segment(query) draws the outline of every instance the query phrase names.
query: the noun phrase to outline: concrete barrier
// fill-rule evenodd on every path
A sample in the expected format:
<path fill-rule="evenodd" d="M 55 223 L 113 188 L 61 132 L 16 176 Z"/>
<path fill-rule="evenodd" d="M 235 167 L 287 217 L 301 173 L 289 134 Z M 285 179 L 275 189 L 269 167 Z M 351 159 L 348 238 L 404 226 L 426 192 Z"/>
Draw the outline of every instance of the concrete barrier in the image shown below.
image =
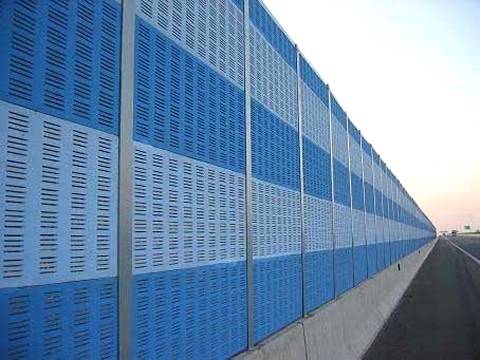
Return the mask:
<path fill-rule="evenodd" d="M 419 269 L 435 244 L 435 240 L 397 262 L 368 280 L 359 285 L 347 293 L 269 338 L 251 351 L 242 353 L 235 358 L 238 360 L 257 360 L 278 359 L 341 360 L 360 359 L 367 350 L 393 311 Z"/>

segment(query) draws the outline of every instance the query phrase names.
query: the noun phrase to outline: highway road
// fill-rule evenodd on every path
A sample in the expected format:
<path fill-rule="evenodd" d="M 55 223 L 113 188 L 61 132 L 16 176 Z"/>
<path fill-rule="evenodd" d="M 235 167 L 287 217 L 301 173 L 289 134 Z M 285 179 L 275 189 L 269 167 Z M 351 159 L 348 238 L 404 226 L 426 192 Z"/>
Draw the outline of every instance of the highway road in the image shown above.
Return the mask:
<path fill-rule="evenodd" d="M 446 240 L 440 239 L 410 285 L 396 309 L 364 357 L 364 360 L 408 360 L 451 359 L 458 360 L 469 359 L 480 360 L 480 265 L 461 252 Z M 480 260 L 480 238 L 463 238 L 449 238 Z"/>
<path fill-rule="evenodd" d="M 470 237 L 462 236 L 459 236 L 455 237 L 449 237 L 448 239 L 468 252 L 475 257 L 480 260 L 480 236 L 474 236 Z"/>

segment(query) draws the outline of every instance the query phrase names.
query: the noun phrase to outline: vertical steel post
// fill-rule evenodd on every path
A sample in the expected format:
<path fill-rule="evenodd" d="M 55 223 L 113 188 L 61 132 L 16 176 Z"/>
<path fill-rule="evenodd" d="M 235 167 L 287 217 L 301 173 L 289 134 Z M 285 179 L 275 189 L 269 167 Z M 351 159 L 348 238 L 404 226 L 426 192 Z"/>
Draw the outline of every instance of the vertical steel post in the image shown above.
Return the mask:
<path fill-rule="evenodd" d="M 347 133 L 347 141 L 348 163 L 348 174 L 349 178 L 350 200 L 350 205 L 351 219 L 350 223 L 351 231 L 352 256 L 352 287 L 356 286 L 355 285 L 355 264 L 354 249 L 355 243 L 354 245 L 353 222 L 353 196 L 352 192 L 351 171 L 351 149 L 349 129 L 349 125 L 350 119 L 346 115 Z"/>
<path fill-rule="evenodd" d="M 298 143 L 299 141 L 299 160 L 300 194 L 300 215 L 301 255 L 302 277 L 302 312 L 303 316 L 306 316 L 306 266 L 306 248 L 304 216 L 304 182 L 303 159 L 303 125 L 302 112 L 301 85 L 300 62 L 300 53 L 297 45 L 295 45 L 296 51 L 296 87 L 297 109 Z"/>
<path fill-rule="evenodd" d="M 255 343 L 254 338 L 254 261 L 253 257 L 254 253 L 253 224 L 253 197 L 252 193 L 253 189 L 252 160 L 252 139 L 251 132 L 252 128 L 251 119 L 251 89 L 250 66 L 250 47 L 249 43 L 250 33 L 249 6 L 249 0 L 244 0 L 243 5 L 243 21 L 244 43 L 244 90 L 245 128 L 245 180 L 246 232 L 246 263 L 247 285 L 247 346 L 249 350 L 253 349 Z"/>
<path fill-rule="evenodd" d="M 132 188 L 133 168 L 133 116 L 134 110 L 133 105 L 134 79 L 134 47 L 135 25 L 135 0 L 122 0 L 122 36 L 121 40 L 120 115 L 119 144 L 119 183 L 118 196 L 119 200 L 118 211 L 118 311 L 118 350 L 120 359 L 126 360 L 131 358 L 132 324 L 132 200 L 133 192 Z"/>
<path fill-rule="evenodd" d="M 333 271 L 333 292 L 335 298 L 336 296 L 336 279 L 335 274 L 336 264 L 336 256 L 335 252 L 336 248 L 335 225 L 335 198 L 334 169 L 333 144 L 332 114 L 332 110 L 331 101 L 332 94 L 329 85 L 327 85 L 328 91 L 328 96 L 329 118 L 329 126 L 330 148 L 330 153 L 331 175 L 331 187 L 332 195 L 331 193 L 332 207 L 332 233 L 333 255 L 333 259 L 332 263 Z"/>

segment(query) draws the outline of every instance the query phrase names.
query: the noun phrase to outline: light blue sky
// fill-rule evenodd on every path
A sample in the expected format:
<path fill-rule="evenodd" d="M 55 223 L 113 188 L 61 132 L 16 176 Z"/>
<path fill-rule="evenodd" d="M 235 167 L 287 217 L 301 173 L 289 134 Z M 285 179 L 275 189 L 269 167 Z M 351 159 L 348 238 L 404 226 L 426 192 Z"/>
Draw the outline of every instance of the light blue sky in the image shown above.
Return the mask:
<path fill-rule="evenodd" d="M 351 119 L 373 145 L 415 199 L 431 218 L 439 230 L 458 228 L 466 222 L 480 228 L 480 0 L 364 0 L 295 0 L 263 0 L 267 6 L 289 35 L 331 88 Z"/>

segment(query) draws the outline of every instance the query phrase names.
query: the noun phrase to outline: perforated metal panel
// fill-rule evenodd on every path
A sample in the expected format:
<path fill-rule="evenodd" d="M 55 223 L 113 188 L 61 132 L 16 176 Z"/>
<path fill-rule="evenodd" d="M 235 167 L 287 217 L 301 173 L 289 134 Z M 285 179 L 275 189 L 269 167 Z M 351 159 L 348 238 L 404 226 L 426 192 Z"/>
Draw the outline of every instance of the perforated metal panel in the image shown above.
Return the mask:
<path fill-rule="evenodd" d="M 43 358 L 117 358 L 117 303 L 116 277 L 117 270 L 118 152 L 119 108 L 121 12 L 119 2 L 107 0 L 97 1 L 15 1 L 0 1 L 0 47 L 2 51 L 0 58 L 0 205 L 0 325 L 0 353 L 10 359 Z"/>
<path fill-rule="evenodd" d="M 289 190 L 272 184 L 254 179 L 253 184 L 253 223 L 254 257 L 266 257 L 279 256 L 293 254 L 300 254 L 301 250 L 300 237 L 300 196 L 298 192 Z"/>
<path fill-rule="evenodd" d="M 364 181 L 370 183 L 368 184 L 373 185 L 373 172 L 372 165 L 371 150 L 371 146 L 364 140 L 362 141 L 363 157 Z"/>
<path fill-rule="evenodd" d="M 325 151 L 330 152 L 329 121 L 328 107 L 323 102 L 307 85 L 303 84 L 301 94 L 302 92 L 302 113 L 303 135 L 319 146 Z"/>
<path fill-rule="evenodd" d="M 279 118 L 266 108 L 256 101 L 252 101 L 252 171 L 255 178 L 275 184 L 293 190 L 299 190 L 300 185 L 299 176 L 299 152 L 298 133 L 294 128 Z"/>
<path fill-rule="evenodd" d="M 243 0 L 136 0 L 134 14 L 126 14 L 119 0 L 0 1 L 0 109 L 0 353 L 8 358 L 118 358 L 118 325 L 123 333 L 131 320 L 131 358 L 198 359 L 226 359 L 246 349 L 250 329 L 256 344 L 313 310 L 377 272 L 393 260 L 409 254 L 434 236 L 435 229 L 406 191 L 356 129 L 325 84 L 259 0 L 249 0 L 249 19 L 243 16 Z M 117 278 L 118 255 L 117 220 L 133 201 L 132 221 L 123 222 L 126 232 L 132 227 L 132 296 L 123 296 L 129 276 Z M 251 162 L 253 174 L 252 204 L 253 216 L 253 281 L 247 285 L 246 190 L 245 166 Z M 132 165 L 132 198 L 118 207 L 118 173 L 128 173 Z M 122 137 L 119 145 L 119 109 L 129 108 L 120 103 L 120 78 L 123 100 L 133 101 L 134 116 L 122 116 Z M 135 16 L 134 41 L 120 43 L 122 36 Z M 119 160 L 118 150 L 133 145 L 132 163 Z M 124 300 L 132 300 L 130 312 L 118 307 L 118 283 Z M 249 89 L 244 89 L 244 59 L 249 67 Z M 252 159 L 246 159 L 247 135 L 252 137 Z M 131 119 L 134 126 L 132 139 L 123 136 Z M 130 47 L 134 61 L 134 79 L 128 69 Z M 251 114 L 251 134 L 246 134 L 246 114 Z M 247 309 L 247 295 L 253 290 L 253 306 Z M 249 39 L 244 39 L 244 23 L 249 24 Z M 248 330 L 248 310 L 254 314 Z M 302 120 L 302 139 L 297 124 Z"/>
<path fill-rule="evenodd" d="M 90 358 L 117 359 L 117 301 L 116 278 L 105 278 L 82 281 L 77 281 L 28 287 L 0 289 L 0 348 L 2 358 L 11 359 L 19 359 Z"/>
<path fill-rule="evenodd" d="M 288 64 L 256 27 L 253 23 L 250 29 L 250 59 L 251 81 L 251 92 L 253 97 L 276 115 L 294 128 L 297 128 L 296 109 L 296 77 L 295 68 Z M 293 44 L 289 44 L 290 50 L 295 56 L 295 50 Z"/>
<path fill-rule="evenodd" d="M 383 201 L 384 219 L 383 221 L 384 225 L 384 229 L 385 251 L 385 258 L 386 266 L 389 266 L 391 262 L 391 242 L 390 223 L 390 219 L 389 221 L 390 215 L 389 199 L 388 176 L 386 170 L 386 165 L 382 161 L 382 181 Z"/>
<path fill-rule="evenodd" d="M 372 277 L 377 271 L 377 245 L 375 223 L 375 195 L 373 185 L 374 182 L 373 173 L 371 151 L 372 151 L 371 146 L 364 138 L 362 141 L 364 180 L 365 205 L 366 217 L 366 230 L 367 252 L 367 267 L 368 277 Z"/>
<path fill-rule="evenodd" d="M 302 306 L 301 287 L 300 196 L 298 124 L 297 123 L 296 74 L 296 54 L 295 47 L 259 2 L 252 0 L 249 4 L 250 19 L 249 58 L 250 67 L 252 126 L 253 216 L 254 290 L 254 341 L 257 342 L 274 332 L 279 330 L 301 316 Z"/>
<path fill-rule="evenodd" d="M 354 275 L 354 281 L 356 285 L 367 278 L 367 250 L 365 234 L 365 213 L 362 211 L 353 208 L 352 213 L 352 223 L 353 241 Z"/>
<path fill-rule="evenodd" d="M 332 215 L 332 206 L 331 202 L 312 196 L 305 195 L 304 204 L 304 217 L 306 258 L 305 256 L 306 280 L 307 311 L 312 310 L 332 299 L 333 295 L 333 256 Z"/>
<path fill-rule="evenodd" d="M 117 187 L 118 139 L 112 135 L 0 101 L 0 157 L 0 217 L 2 221 L 0 228 L 0 255 L 1 269 L 0 288 L 10 286 L 28 286 L 116 275 Z"/>
<path fill-rule="evenodd" d="M 332 196 L 330 142 L 330 125 L 328 105 L 328 90 L 326 86 L 306 61 L 300 56 L 301 99 L 301 103 L 303 146 L 303 163 L 304 189 L 305 193 L 325 200 L 331 200 Z"/>
<path fill-rule="evenodd" d="M 333 165 L 334 193 L 335 203 L 344 205 L 342 206 L 350 207 L 351 203 L 350 192 L 350 175 L 348 167 L 344 166 L 341 162 L 334 158 Z"/>
<path fill-rule="evenodd" d="M 320 147 L 326 152 L 330 153 L 330 130 L 328 100 L 328 89 L 321 79 L 317 76 L 305 60 L 301 56 L 300 60 L 301 78 L 301 101 L 302 107 L 301 111 L 302 117 L 302 134 L 312 142 Z"/>
<path fill-rule="evenodd" d="M 254 264 L 254 289 L 255 293 L 254 298 L 254 339 L 257 342 L 288 325 L 298 318 L 302 315 L 301 266 L 301 255 L 289 255 L 255 259 Z"/>
<path fill-rule="evenodd" d="M 203 63 L 143 20 L 137 18 L 136 27 L 135 107 L 134 134 L 135 140 L 238 172 L 244 173 L 245 143 L 244 94 L 240 89 Z"/>
<path fill-rule="evenodd" d="M 345 168 L 348 168 L 349 155 L 348 154 L 348 144 L 347 121 L 346 116 L 343 110 L 337 102 L 333 96 L 332 99 L 332 131 L 333 153 L 334 158 L 340 162 Z"/>
<path fill-rule="evenodd" d="M 243 175 L 166 151 L 135 142 L 134 171 L 134 224 L 133 255 L 134 273 L 151 272 L 211 264 L 221 262 L 245 260 L 245 180 Z"/>
<path fill-rule="evenodd" d="M 305 218 L 306 240 L 306 250 L 309 252 L 324 250 L 329 250 L 333 248 L 332 233 L 331 234 L 332 210 L 331 202 L 327 201 L 311 196 L 305 196 Z"/>
<path fill-rule="evenodd" d="M 146 359 L 180 359 L 226 359 L 246 348 L 247 317 L 246 312 L 246 271 L 245 262 L 231 262 L 197 267 L 136 275 L 133 280 L 133 332 L 132 357 Z"/>
<path fill-rule="evenodd" d="M 275 50 L 283 59 L 290 66 L 295 70 L 296 56 L 295 46 L 268 11 L 259 0 L 251 0 L 249 3 L 249 12 L 251 23 L 261 32 L 264 37 Z"/>
<path fill-rule="evenodd" d="M 332 177 L 330 147 L 330 118 L 328 106 L 329 101 L 328 88 L 302 56 L 300 56 L 300 83 L 303 147 L 304 207 L 303 211 L 304 223 L 305 251 L 304 260 L 305 311 L 312 311 L 333 298 L 334 287 L 333 264 L 334 255 L 333 246 L 332 219 Z"/>
<path fill-rule="evenodd" d="M 136 5 L 136 13 L 156 28 L 200 59 L 214 68 L 220 73 L 238 86 L 243 88 L 243 15 L 241 9 L 229 0 L 206 0 L 202 1 L 172 0 L 137 0 Z"/>
<path fill-rule="evenodd" d="M 375 222 L 376 243 L 377 257 L 377 266 L 379 271 L 383 270 L 386 264 L 385 261 L 385 244 L 384 235 L 383 212 L 383 206 L 382 183 L 380 165 L 380 159 L 378 154 L 372 149 L 373 166 L 372 167 L 374 179 L 375 214 L 376 215 Z"/>
<path fill-rule="evenodd" d="M 336 295 L 340 295 L 352 287 L 353 287 L 353 263 L 351 223 L 351 208 L 338 204 L 334 204 L 334 225 L 335 247 L 335 285 Z"/>
<path fill-rule="evenodd" d="M 375 219 L 375 215 L 370 213 L 366 213 L 366 226 L 367 248 L 367 253 L 368 275 L 369 277 L 373 276 L 378 270 L 377 261 L 377 255 Z"/>
<path fill-rule="evenodd" d="M 32 2 L 13 0 L 2 1 L 0 5 L 2 24 L 0 35 L 2 54 L 0 61 L 0 99 L 83 125 L 113 134 L 118 134 L 119 105 L 120 29 L 121 22 L 120 4 L 114 0 L 91 1 L 84 0 L 62 1 L 51 1 L 43 0 Z"/>
<path fill-rule="evenodd" d="M 357 210 L 362 211 L 366 210 L 365 209 L 364 190 L 364 183 L 361 176 L 359 176 L 352 172 L 350 175 L 351 179 L 352 202 L 352 207 Z"/>
<path fill-rule="evenodd" d="M 156 358 L 221 359 L 228 358 L 243 350 L 247 344 L 245 204 L 245 125 L 243 79 L 243 16 L 239 8 L 229 0 L 187 1 L 154 1 L 142 0 L 137 2 L 135 57 L 135 79 L 133 229 L 133 337 L 132 358 Z"/>
<path fill-rule="evenodd" d="M 363 210 L 364 208 L 363 184 L 365 175 L 364 172 L 365 163 L 364 159 L 365 155 L 363 151 L 363 141 L 360 132 L 349 119 L 348 121 L 349 126 L 348 128 L 349 136 L 350 158 L 350 165 L 352 188 L 352 206 L 359 210 Z"/>
<path fill-rule="evenodd" d="M 351 208 L 349 158 L 347 124 L 347 119 L 343 110 L 333 96 L 331 98 L 332 132 L 333 170 L 334 210 L 334 220 L 333 224 L 335 247 L 335 295 L 339 295 L 351 288 L 353 285 L 353 254 L 352 239 Z"/>
<path fill-rule="evenodd" d="M 304 178 L 304 189 L 305 193 L 319 198 L 331 201 L 332 197 L 332 185 L 331 181 L 332 177 L 331 170 L 331 161 L 330 154 L 314 143 L 307 138 L 303 138 L 303 156 Z M 343 179 L 345 181 L 345 174 Z"/>

